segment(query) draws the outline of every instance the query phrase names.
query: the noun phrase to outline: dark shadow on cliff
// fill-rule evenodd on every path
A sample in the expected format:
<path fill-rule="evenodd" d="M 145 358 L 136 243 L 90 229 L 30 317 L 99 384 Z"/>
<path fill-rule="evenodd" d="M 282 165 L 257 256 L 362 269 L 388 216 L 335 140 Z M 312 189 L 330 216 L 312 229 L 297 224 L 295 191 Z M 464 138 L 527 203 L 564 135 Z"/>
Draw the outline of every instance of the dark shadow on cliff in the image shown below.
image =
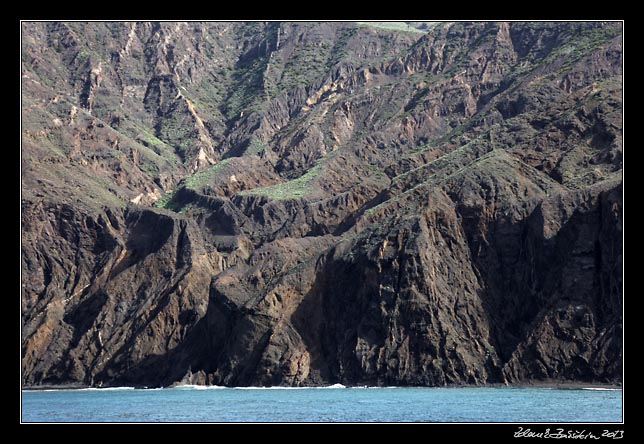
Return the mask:
<path fill-rule="evenodd" d="M 544 235 L 544 225 L 555 216 L 540 203 L 524 219 L 496 218 L 485 229 L 485 237 L 479 237 L 466 219 L 462 221 L 474 269 L 481 288 L 478 292 L 485 318 L 479 319 L 490 326 L 488 341 L 498 356 L 483 362 L 486 379 L 474 383 L 521 382 L 517 378 L 597 381 L 620 377 L 621 323 L 621 221 L 621 189 L 620 185 L 571 204 L 571 212 L 550 236 Z M 342 384 L 391 385 L 409 385 L 467 383 L 466 367 L 460 368 L 461 360 L 446 350 L 442 337 L 435 337 L 436 343 L 416 333 L 409 333 L 414 325 L 424 322 L 439 322 L 429 313 L 438 307 L 420 304 L 409 291 L 410 282 L 423 276 L 412 277 L 400 284 L 404 255 L 418 252 L 399 253 L 397 268 L 386 271 L 397 281 L 395 293 L 384 298 L 376 295 L 379 285 L 375 262 L 357 247 L 343 252 L 337 246 L 321 254 L 315 266 L 313 283 L 289 318 L 310 356 L 309 375 L 299 383 L 306 385 Z M 166 386 L 176 382 L 233 386 L 286 383 L 285 375 L 279 372 L 266 377 L 261 371 L 261 359 L 275 326 L 274 319 L 234 301 L 211 286 L 207 311 L 193 326 L 194 316 L 179 316 L 178 321 L 187 327 L 185 335 L 176 348 L 128 366 L 128 350 L 133 341 L 117 353 L 96 380 L 125 385 Z M 411 356 L 413 361 L 426 354 L 452 362 L 444 369 L 429 367 L 424 374 L 409 375 L 369 354 L 364 362 L 359 361 L 358 338 L 381 350 L 392 327 L 387 322 L 395 322 L 407 330 L 411 348 L 401 354 L 394 349 L 392 357 Z M 539 356 L 530 347 L 542 340 L 554 350 L 574 336 L 575 329 L 593 324 L 594 336 L 588 344 L 576 343 L 592 348 L 593 360 L 573 359 L 561 369 L 556 362 L 547 363 L 548 372 L 540 371 Z M 555 324 L 553 332 L 544 337 L 536 330 L 551 318 Z M 379 303 L 384 301 L 387 313 L 382 315 Z M 503 368 L 512 361 L 512 369 Z M 604 340 L 601 335 L 612 336 Z"/>
<path fill-rule="evenodd" d="M 599 193 L 596 204 L 586 203 L 576 207 L 571 215 L 551 237 L 544 236 L 544 228 L 555 216 L 544 209 L 543 201 L 524 219 L 513 223 L 499 218 L 488 230 L 487 244 L 468 235 L 468 241 L 476 271 L 482 288 L 480 296 L 491 325 L 490 340 L 503 363 L 507 364 L 519 347 L 523 349 L 520 361 L 521 369 L 513 369 L 529 379 L 561 378 L 574 380 L 599 381 L 621 379 L 621 365 L 620 361 L 622 310 L 621 271 L 621 223 L 616 223 L 617 213 L 621 214 L 621 185 Z M 604 363 L 598 366 L 596 362 L 576 359 L 557 371 L 557 362 L 546 362 L 547 373 L 536 360 L 544 358 L 525 344 L 535 340 L 536 329 L 545 322 L 552 326 L 554 337 L 536 337 L 555 350 L 568 341 L 577 342 L 581 348 L 591 347 L 593 358 Z M 592 327 L 594 331 L 591 343 L 581 344 L 575 333 L 579 329 Z M 604 335 L 615 336 L 604 347 Z"/>
<path fill-rule="evenodd" d="M 339 374 L 340 370 L 337 359 L 338 351 L 338 344 L 335 337 L 330 333 L 341 320 L 328 317 L 329 304 L 332 300 L 332 296 L 329 292 L 328 285 L 328 256 L 321 256 L 316 265 L 315 279 L 311 287 L 291 317 L 292 323 L 302 339 L 310 356 L 310 362 L 309 383 L 314 384 L 334 384 L 340 382 Z M 349 314 L 351 309 L 345 306 L 345 314 Z"/>
<path fill-rule="evenodd" d="M 95 382 L 102 381 L 108 382 L 112 385 L 129 385 L 153 387 L 166 387 L 176 383 L 207 385 L 244 386 L 252 384 L 257 365 L 270 334 L 270 330 L 264 332 L 256 343 L 247 350 L 243 349 L 246 344 L 240 337 L 248 327 L 246 317 L 253 315 L 242 307 L 234 305 L 224 296 L 211 287 L 208 306 L 205 314 L 193 325 L 189 327 L 179 345 L 161 354 L 149 356 L 138 363 L 129 363 L 128 351 L 135 339 L 130 341 L 128 346 L 116 353 L 103 371 L 95 377 Z M 189 321 L 193 316 L 179 316 L 179 320 Z"/>

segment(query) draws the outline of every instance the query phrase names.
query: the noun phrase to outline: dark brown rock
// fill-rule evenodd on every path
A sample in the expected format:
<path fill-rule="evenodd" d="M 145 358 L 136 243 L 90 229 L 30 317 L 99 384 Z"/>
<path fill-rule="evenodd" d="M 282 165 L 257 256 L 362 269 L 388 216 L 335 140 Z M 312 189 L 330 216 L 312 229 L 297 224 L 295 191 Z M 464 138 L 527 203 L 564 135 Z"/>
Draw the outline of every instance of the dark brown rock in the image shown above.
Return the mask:
<path fill-rule="evenodd" d="M 429 385 L 584 381 L 621 383 L 623 322 L 622 31 L 620 22 L 442 23 L 425 26 L 427 33 L 395 31 L 343 22 L 22 23 L 22 374 L 25 385 L 62 384 L 168 386 L 174 384 L 261 385 Z"/>

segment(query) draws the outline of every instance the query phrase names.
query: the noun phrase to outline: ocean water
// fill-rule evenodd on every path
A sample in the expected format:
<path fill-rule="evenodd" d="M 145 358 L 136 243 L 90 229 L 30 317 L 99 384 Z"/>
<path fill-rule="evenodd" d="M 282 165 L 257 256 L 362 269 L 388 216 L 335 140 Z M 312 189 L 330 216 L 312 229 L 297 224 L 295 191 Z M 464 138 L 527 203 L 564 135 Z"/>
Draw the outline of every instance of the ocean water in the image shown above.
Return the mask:
<path fill-rule="evenodd" d="M 570 422 L 622 422 L 622 389 L 563 389 L 506 387 L 444 388 L 405 388 L 389 387 L 381 388 L 355 387 L 347 388 L 337 385 L 321 388 L 234 388 L 191 386 L 157 389 L 110 388 L 102 389 L 50 390 L 22 391 L 22 422 L 287 422 Z"/>

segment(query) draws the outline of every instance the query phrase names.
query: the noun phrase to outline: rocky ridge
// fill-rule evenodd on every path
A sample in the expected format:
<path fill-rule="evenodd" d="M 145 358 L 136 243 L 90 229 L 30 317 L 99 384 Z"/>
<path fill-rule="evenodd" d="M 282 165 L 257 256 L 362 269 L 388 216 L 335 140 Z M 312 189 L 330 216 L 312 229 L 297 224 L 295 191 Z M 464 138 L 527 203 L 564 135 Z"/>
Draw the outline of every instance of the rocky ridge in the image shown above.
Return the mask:
<path fill-rule="evenodd" d="M 267 22 L 141 23 L 25 22 L 22 26 L 22 369 L 24 385 L 57 384 L 164 386 L 179 383 L 228 385 L 422 385 L 520 383 L 545 380 L 621 383 L 622 367 L 622 24 L 593 22 L 431 23 L 399 30 L 362 23 Z"/>

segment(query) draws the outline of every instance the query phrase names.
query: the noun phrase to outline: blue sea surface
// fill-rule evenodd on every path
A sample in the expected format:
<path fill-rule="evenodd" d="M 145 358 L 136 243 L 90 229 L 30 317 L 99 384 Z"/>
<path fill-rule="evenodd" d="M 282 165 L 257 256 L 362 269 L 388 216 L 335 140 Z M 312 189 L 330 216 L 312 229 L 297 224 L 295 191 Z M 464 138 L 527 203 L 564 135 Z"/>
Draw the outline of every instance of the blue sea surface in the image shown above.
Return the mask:
<path fill-rule="evenodd" d="M 191 386 L 157 389 L 110 388 L 104 389 L 49 390 L 22 391 L 22 422 L 286 422 L 545 422 L 622 422 L 622 389 L 562 389 L 503 387 L 427 388 L 387 387 L 383 388 L 355 387 L 347 388 L 338 385 L 322 388 L 234 388 Z"/>

